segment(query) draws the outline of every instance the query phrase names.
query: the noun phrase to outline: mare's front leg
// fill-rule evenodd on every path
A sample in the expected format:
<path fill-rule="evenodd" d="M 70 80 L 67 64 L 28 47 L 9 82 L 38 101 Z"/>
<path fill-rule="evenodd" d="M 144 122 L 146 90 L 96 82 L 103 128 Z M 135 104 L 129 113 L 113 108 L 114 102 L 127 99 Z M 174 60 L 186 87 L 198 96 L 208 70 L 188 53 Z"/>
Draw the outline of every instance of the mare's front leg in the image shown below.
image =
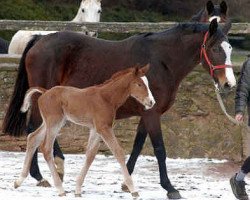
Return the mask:
<path fill-rule="evenodd" d="M 168 191 L 167 195 L 169 199 L 180 199 L 181 197 L 178 191 L 172 185 L 168 177 L 166 165 L 166 152 L 162 135 L 160 120 L 160 114 L 155 112 L 155 111 L 148 112 L 147 111 L 143 117 L 142 116 L 145 125 L 146 131 L 147 131 L 149 135 L 154 149 L 154 153 L 157 159 L 159 168 L 160 176 L 160 183 L 163 188 Z"/>
<path fill-rule="evenodd" d="M 136 160 L 137 162 L 138 157 L 140 154 L 142 149 L 145 142 L 145 140 L 147 136 L 147 132 L 144 125 L 142 118 L 141 118 L 137 128 L 137 131 L 133 147 L 131 154 L 127 163 L 127 167 L 130 175 L 131 174 L 132 174 L 135 166 Z"/>

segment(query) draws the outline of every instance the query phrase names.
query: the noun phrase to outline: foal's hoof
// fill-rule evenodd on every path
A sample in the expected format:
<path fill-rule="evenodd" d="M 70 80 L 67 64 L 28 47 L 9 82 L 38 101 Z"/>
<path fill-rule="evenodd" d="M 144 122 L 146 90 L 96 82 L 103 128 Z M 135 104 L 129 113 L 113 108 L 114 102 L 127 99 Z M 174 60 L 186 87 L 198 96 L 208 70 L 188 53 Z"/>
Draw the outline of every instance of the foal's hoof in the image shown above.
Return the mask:
<path fill-rule="evenodd" d="M 169 192 L 167 193 L 167 197 L 170 199 L 182 199 L 181 195 L 180 195 L 179 191 L 175 190 L 176 191 Z"/>
<path fill-rule="evenodd" d="M 42 180 L 38 182 L 36 186 L 43 187 L 51 187 L 50 183 L 48 181 L 44 179 L 42 179 Z"/>
<path fill-rule="evenodd" d="M 60 194 L 59 193 L 59 197 L 67 196 L 66 195 L 66 193 L 64 192 Z"/>
<path fill-rule="evenodd" d="M 15 189 L 19 187 L 20 186 L 17 182 L 16 180 L 14 183 L 14 187 Z"/>
<path fill-rule="evenodd" d="M 75 197 L 81 197 L 83 195 L 79 194 L 75 194 Z"/>
<path fill-rule="evenodd" d="M 135 199 L 139 197 L 139 193 L 138 192 L 134 192 L 132 193 L 131 194 L 134 199 Z"/>
<path fill-rule="evenodd" d="M 126 184 L 123 183 L 121 187 L 122 191 L 126 192 L 130 192 Z"/>

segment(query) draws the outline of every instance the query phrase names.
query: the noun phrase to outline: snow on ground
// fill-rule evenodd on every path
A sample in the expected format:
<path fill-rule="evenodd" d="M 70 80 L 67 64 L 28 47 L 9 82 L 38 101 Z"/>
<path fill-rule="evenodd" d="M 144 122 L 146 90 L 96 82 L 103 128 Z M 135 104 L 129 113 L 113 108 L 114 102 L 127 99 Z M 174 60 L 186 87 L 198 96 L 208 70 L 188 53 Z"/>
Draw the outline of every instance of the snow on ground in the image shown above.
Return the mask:
<path fill-rule="evenodd" d="M 29 175 L 22 185 L 16 190 L 13 186 L 14 180 L 18 178 L 21 171 L 25 153 L 5 152 L 0 151 L 0 200 L 17 200 L 21 199 L 30 200 L 41 200 L 45 199 L 62 200 L 82 199 L 87 200 L 107 200 L 132 199 L 129 193 L 124 193 L 121 189 L 121 185 L 123 178 L 120 172 L 120 168 L 113 156 L 98 155 L 92 165 L 86 178 L 83 189 L 82 198 L 74 198 L 75 179 L 80 170 L 86 156 L 80 154 L 74 155 L 65 154 L 65 166 L 66 172 L 64 184 L 65 190 L 69 192 L 66 197 L 58 197 L 55 188 L 43 188 L 35 186 L 37 182 Z M 183 198 L 191 200 L 212 200 L 216 199 L 231 200 L 235 199 L 231 191 L 229 183 L 229 179 L 236 171 L 239 167 L 225 160 L 205 159 L 167 159 L 167 163 L 170 180 L 175 187 L 179 189 Z M 159 177 L 158 166 L 155 158 L 148 156 L 140 156 L 133 175 L 133 179 L 140 195 L 139 199 L 146 200 L 162 200 L 167 199 L 166 192 L 161 187 L 159 183 Z M 39 154 L 39 160 L 40 168 L 44 177 L 52 183 L 52 179 L 48 168 L 41 154 Z M 246 182 L 250 182 L 247 178 Z M 250 190 L 246 191 L 250 194 Z"/>

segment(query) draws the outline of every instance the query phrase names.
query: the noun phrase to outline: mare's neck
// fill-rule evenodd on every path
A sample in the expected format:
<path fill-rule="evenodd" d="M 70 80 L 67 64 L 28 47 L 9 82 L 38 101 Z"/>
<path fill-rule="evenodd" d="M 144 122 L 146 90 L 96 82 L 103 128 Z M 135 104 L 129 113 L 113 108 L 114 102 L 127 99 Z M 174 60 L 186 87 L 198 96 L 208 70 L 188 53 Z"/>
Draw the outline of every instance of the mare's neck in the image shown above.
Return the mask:
<path fill-rule="evenodd" d="M 101 86 L 102 94 L 102 96 L 112 104 L 115 109 L 117 109 L 123 104 L 124 104 L 128 97 L 130 96 L 129 89 L 130 78 L 129 77 L 127 78 L 123 78 L 109 82 Z"/>
<path fill-rule="evenodd" d="M 168 50 L 169 54 L 169 57 L 165 59 L 165 63 L 167 67 L 169 67 L 174 76 L 175 76 L 176 84 L 179 84 L 187 75 L 187 74 L 191 72 L 195 66 L 197 66 L 200 62 L 200 53 L 201 47 L 205 33 L 205 32 L 201 31 L 203 32 L 191 33 L 190 34 L 179 32 L 176 37 L 175 42 Z M 169 59 L 170 57 L 170 61 L 168 61 Z"/>
<path fill-rule="evenodd" d="M 203 8 L 203 9 L 199 11 L 196 15 L 192 16 L 191 21 L 196 22 L 207 22 L 207 14 L 205 8 Z"/>

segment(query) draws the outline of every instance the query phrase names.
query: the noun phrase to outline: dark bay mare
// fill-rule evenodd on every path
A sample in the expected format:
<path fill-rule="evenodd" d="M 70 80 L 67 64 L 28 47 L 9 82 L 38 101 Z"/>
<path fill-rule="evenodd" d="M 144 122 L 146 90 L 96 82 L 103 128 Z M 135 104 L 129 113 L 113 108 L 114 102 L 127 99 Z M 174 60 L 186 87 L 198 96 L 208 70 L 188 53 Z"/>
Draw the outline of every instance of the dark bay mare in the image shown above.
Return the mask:
<path fill-rule="evenodd" d="M 206 4 L 205 8 L 201 9 L 196 15 L 192 16 L 191 21 L 204 22 L 210 22 L 214 19 L 216 18 L 217 20 L 217 22 L 226 22 L 227 18 L 227 13 L 228 9 L 227 5 L 225 1 L 223 1 L 218 5 L 214 5 L 212 1 L 208 1 Z"/>
<path fill-rule="evenodd" d="M 130 174 L 132 174 L 137 159 L 142 149 L 147 135 L 150 137 L 159 166 L 160 178 L 160 183 L 162 187 L 168 191 L 168 198 L 177 199 L 181 198 L 180 194 L 172 185 L 167 175 L 166 160 L 166 152 L 162 135 L 160 120 L 162 114 L 168 110 L 173 104 L 179 85 L 183 79 L 196 66 L 201 62 L 204 68 L 209 72 L 213 79 L 216 86 L 221 89 L 235 86 L 236 82 L 231 65 L 231 48 L 227 38 L 227 33 L 231 26 L 227 22 L 222 29 L 218 27 L 217 20 L 213 20 L 209 25 L 196 23 L 182 23 L 170 29 L 156 33 L 149 33 L 136 35 L 124 40 L 118 41 L 110 41 L 93 38 L 72 32 L 59 32 L 43 37 L 35 43 L 35 38 L 29 43 L 24 52 L 21 59 L 17 78 L 14 91 L 3 125 L 3 132 L 7 133 L 13 136 L 19 136 L 25 133 L 26 125 L 26 114 L 20 112 L 25 93 L 29 87 L 42 87 L 48 89 L 56 85 L 67 85 L 82 88 L 101 83 L 108 79 L 116 72 L 137 64 L 141 66 L 150 63 L 150 69 L 146 75 L 149 81 L 150 88 L 157 103 L 152 110 L 145 111 L 141 105 L 131 98 L 118 110 L 116 118 L 119 119 L 135 116 L 141 116 L 137 131 L 132 152 L 127 163 L 127 167 Z M 41 119 L 37 106 L 37 96 L 34 95 L 30 118 L 28 124 L 28 133 L 33 131 L 41 124 Z M 54 144 L 54 156 L 64 159 L 57 142 Z M 42 178 L 37 164 L 32 166 L 31 174 L 36 170 L 36 175 Z"/>

